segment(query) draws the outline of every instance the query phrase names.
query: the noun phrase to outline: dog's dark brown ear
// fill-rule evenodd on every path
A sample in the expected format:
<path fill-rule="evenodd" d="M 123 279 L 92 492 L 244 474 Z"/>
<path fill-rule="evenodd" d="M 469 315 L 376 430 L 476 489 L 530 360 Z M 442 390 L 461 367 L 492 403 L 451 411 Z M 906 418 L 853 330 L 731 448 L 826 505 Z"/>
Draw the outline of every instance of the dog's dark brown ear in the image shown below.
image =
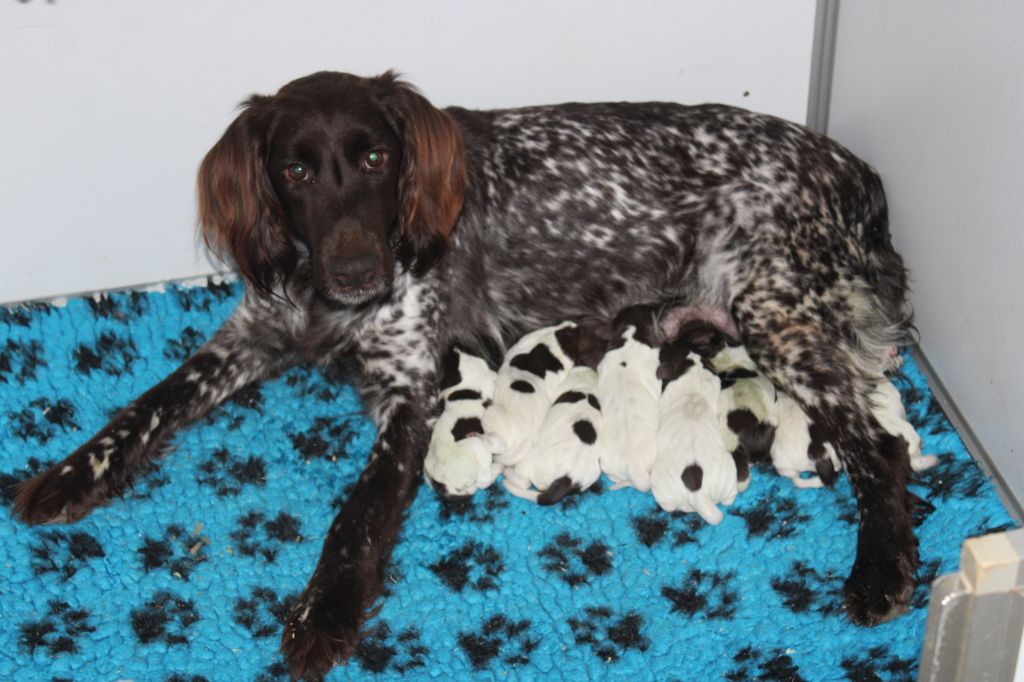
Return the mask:
<path fill-rule="evenodd" d="M 204 158 L 198 176 L 198 195 L 200 227 L 207 246 L 222 259 L 227 255 L 234 261 L 242 275 L 260 292 L 268 294 L 278 279 L 291 273 L 297 263 L 297 251 L 285 228 L 280 205 L 267 174 L 265 152 L 267 121 L 260 111 L 271 98 L 254 96 L 245 102 L 244 109 Z"/>
<path fill-rule="evenodd" d="M 444 252 L 463 206 L 466 182 L 465 147 L 460 128 L 447 113 L 435 107 L 411 86 L 390 71 L 373 80 L 386 111 L 403 142 L 403 154 L 399 188 L 401 235 L 399 255 L 404 265 L 419 273 L 427 271 Z"/>

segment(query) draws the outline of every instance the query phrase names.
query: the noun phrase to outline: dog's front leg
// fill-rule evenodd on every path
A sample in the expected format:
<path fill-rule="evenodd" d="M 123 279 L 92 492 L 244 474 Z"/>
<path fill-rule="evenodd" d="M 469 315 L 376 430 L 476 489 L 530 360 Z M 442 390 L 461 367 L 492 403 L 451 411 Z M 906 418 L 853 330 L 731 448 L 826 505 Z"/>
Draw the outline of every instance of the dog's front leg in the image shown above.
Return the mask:
<path fill-rule="evenodd" d="M 20 486 L 13 508 L 15 515 L 30 524 L 75 522 L 121 493 L 139 472 L 161 452 L 160 445 L 180 429 L 201 417 L 244 385 L 264 378 L 288 364 L 292 356 L 280 345 L 286 343 L 283 334 L 273 335 L 266 333 L 270 320 L 275 319 L 274 305 L 247 299 L 215 335 L 178 369 L 116 414 L 110 422 L 69 456 Z M 264 334 L 252 334 L 253 326 L 264 329 Z"/>
<path fill-rule="evenodd" d="M 293 679 L 318 679 L 336 664 L 346 660 L 356 648 L 367 611 L 381 592 L 385 568 L 398 535 L 405 510 L 415 497 L 422 477 L 422 463 L 429 439 L 428 415 L 424 404 L 396 396 L 385 404 L 379 419 L 379 435 L 366 467 L 355 485 L 347 502 L 330 527 L 318 564 L 307 586 L 285 624 L 282 646 Z"/>

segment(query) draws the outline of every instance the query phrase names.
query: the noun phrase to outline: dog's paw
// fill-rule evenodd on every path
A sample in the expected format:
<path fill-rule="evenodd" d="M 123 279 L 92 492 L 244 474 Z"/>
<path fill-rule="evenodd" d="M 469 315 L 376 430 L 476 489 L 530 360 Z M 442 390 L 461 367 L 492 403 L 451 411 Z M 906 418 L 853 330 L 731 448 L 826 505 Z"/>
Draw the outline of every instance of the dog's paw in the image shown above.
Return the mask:
<path fill-rule="evenodd" d="M 863 626 L 872 626 L 892 620 L 907 611 L 915 584 L 915 561 L 910 556 L 894 556 L 886 558 L 877 557 L 859 558 L 845 584 L 846 612 L 853 623 Z"/>
<path fill-rule="evenodd" d="M 302 598 L 286 619 L 281 644 L 281 649 L 293 680 L 320 680 L 336 665 L 345 663 L 354 652 L 361 638 L 361 626 L 364 615 L 362 605 L 350 596 L 336 599 L 322 592 L 308 597 L 309 589 Z"/>
<path fill-rule="evenodd" d="M 77 453 L 19 485 L 12 506 L 12 512 L 17 518 L 30 525 L 62 523 L 72 523 L 82 518 L 109 499 L 106 482 L 94 475 L 94 470 L 85 456 Z"/>

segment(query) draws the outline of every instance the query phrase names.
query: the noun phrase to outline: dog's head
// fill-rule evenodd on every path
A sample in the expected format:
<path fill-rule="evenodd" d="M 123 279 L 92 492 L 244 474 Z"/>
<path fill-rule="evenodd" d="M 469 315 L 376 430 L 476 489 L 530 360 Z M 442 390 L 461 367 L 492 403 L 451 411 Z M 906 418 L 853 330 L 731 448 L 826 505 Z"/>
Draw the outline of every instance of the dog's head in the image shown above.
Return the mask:
<path fill-rule="evenodd" d="M 418 274 L 427 271 L 443 253 L 462 207 L 465 184 L 464 144 L 454 121 L 390 72 L 373 79 L 339 73 L 321 72 L 293 81 L 272 96 L 253 96 L 244 103 L 242 112 L 205 157 L 198 176 L 199 218 L 206 242 L 218 255 L 229 255 L 245 278 L 263 294 L 294 270 L 301 256 L 308 254 L 315 289 L 326 299 L 343 304 L 361 304 L 388 291 L 397 260 Z"/>

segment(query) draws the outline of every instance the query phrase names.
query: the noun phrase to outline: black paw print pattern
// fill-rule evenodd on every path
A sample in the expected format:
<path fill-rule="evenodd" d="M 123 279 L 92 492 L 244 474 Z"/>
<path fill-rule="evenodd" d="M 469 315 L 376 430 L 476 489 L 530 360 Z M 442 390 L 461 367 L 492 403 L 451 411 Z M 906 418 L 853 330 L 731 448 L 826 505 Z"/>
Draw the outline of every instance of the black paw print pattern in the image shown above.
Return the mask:
<path fill-rule="evenodd" d="M 133 318 L 138 318 L 147 312 L 149 308 L 147 298 L 143 292 L 134 291 L 124 295 L 114 296 L 107 294 L 98 294 L 85 299 L 94 318 L 114 320 L 125 323 Z"/>
<path fill-rule="evenodd" d="M 191 533 L 187 533 L 184 528 L 178 525 L 171 525 L 166 528 L 163 538 L 145 537 L 142 545 L 138 550 L 143 570 L 147 573 L 161 569 L 166 570 L 173 576 L 187 581 L 196 565 L 207 560 L 205 548 L 210 542 L 200 534 L 201 528 L 197 526 Z"/>
<path fill-rule="evenodd" d="M 851 494 L 836 494 L 828 497 L 836 507 L 836 515 L 839 521 L 851 526 L 858 524 L 859 517 L 856 505 L 856 498 Z"/>
<path fill-rule="evenodd" d="M 263 415 L 263 397 L 260 385 L 255 383 L 243 387 L 234 393 L 225 403 L 211 411 L 202 419 L 203 423 L 211 426 L 215 425 L 228 431 L 237 431 L 246 420 L 249 415 L 246 410 L 258 415 Z M 233 408 L 233 407 L 242 408 L 242 412 Z"/>
<path fill-rule="evenodd" d="M 131 626 L 140 644 L 148 644 L 159 642 L 169 645 L 187 645 L 190 628 L 201 618 L 193 602 L 168 591 L 158 591 L 140 608 L 132 609 L 130 616 Z"/>
<path fill-rule="evenodd" d="M 911 598 L 910 607 L 916 609 L 924 609 L 928 606 L 931 590 L 931 585 L 938 576 L 941 563 L 940 559 L 923 560 L 918 568 L 915 587 Z"/>
<path fill-rule="evenodd" d="M 994 522 L 991 515 L 987 515 L 981 518 L 972 530 L 968 532 L 967 538 L 971 538 L 989 534 L 1003 532 L 1017 528 L 1020 525 L 1010 522 L 1004 522 L 998 523 Z"/>
<path fill-rule="evenodd" d="M 648 547 L 652 547 L 658 544 L 669 534 L 672 540 L 672 547 L 678 547 L 697 542 L 699 533 L 709 527 L 698 515 L 681 512 L 665 512 L 655 505 L 647 514 L 634 516 L 631 521 L 637 540 L 642 544 Z"/>
<path fill-rule="evenodd" d="M 825 615 L 839 614 L 843 606 L 843 587 L 845 576 L 828 572 L 822 574 L 802 562 L 793 562 L 788 573 L 773 577 L 771 581 L 771 587 L 780 597 L 784 606 L 794 613 L 816 612 Z"/>
<path fill-rule="evenodd" d="M 213 303 L 225 301 L 235 295 L 239 284 L 231 282 L 218 282 L 209 277 L 206 286 L 184 287 L 179 286 L 170 288 L 182 310 L 186 311 L 209 312 Z"/>
<path fill-rule="evenodd" d="M 934 395 L 922 393 L 918 388 L 914 386 L 906 376 L 901 373 L 892 379 L 893 382 L 901 392 L 901 397 L 910 422 L 914 425 L 916 430 L 922 435 L 949 433 L 953 430 L 941 405 Z"/>
<path fill-rule="evenodd" d="M 356 649 L 355 656 L 363 669 L 375 673 L 382 673 L 388 670 L 403 674 L 415 669 L 425 667 L 429 649 L 422 644 L 420 632 L 414 627 L 406 628 L 397 633 L 393 633 L 388 621 L 381 621 L 371 628 Z"/>
<path fill-rule="evenodd" d="M 317 417 L 314 422 L 313 426 L 305 431 L 289 435 L 294 448 L 301 456 L 304 461 L 309 461 L 315 459 L 327 459 L 334 461 L 347 457 L 348 450 L 356 434 L 352 430 L 348 421 L 325 417 Z"/>
<path fill-rule="evenodd" d="M 8 339 L 0 349 L 0 382 L 5 383 L 13 382 L 20 385 L 27 381 L 37 379 L 37 369 L 48 366 L 43 357 L 43 348 L 40 342 L 34 339 L 23 342 Z"/>
<path fill-rule="evenodd" d="M 59 574 L 64 580 L 68 580 L 76 574 L 79 569 L 91 560 L 104 557 L 106 553 L 95 537 L 87 533 L 78 531 L 68 532 L 54 530 L 40 533 L 31 547 L 31 565 L 33 573 L 38 576 L 50 573 Z"/>
<path fill-rule="evenodd" d="M 573 587 L 588 583 L 593 577 L 605 575 L 611 571 L 613 565 L 611 552 L 607 545 L 599 540 L 593 541 L 584 547 L 583 540 L 568 533 L 561 533 L 538 552 L 543 568 Z"/>
<path fill-rule="evenodd" d="M 17 486 L 21 483 L 48 469 L 53 465 L 54 461 L 43 461 L 30 456 L 23 467 L 0 474 L 0 501 L 8 507 L 12 504 Z"/>
<path fill-rule="evenodd" d="M 11 421 L 12 433 L 22 441 L 32 440 L 44 445 L 58 433 L 58 428 L 64 431 L 77 430 L 81 427 L 74 421 L 75 409 L 71 402 L 64 398 L 60 398 L 53 402 L 43 397 L 30 402 L 27 407 L 18 412 L 9 412 L 8 417 Z"/>
<path fill-rule="evenodd" d="M 949 453 L 938 454 L 938 464 L 931 468 L 916 474 L 914 484 L 925 491 L 924 498 L 929 503 L 943 502 L 956 498 L 976 498 L 986 486 L 986 477 L 975 461 L 968 459 L 958 459 Z"/>
<path fill-rule="evenodd" d="M 735 575 L 731 572 L 716 572 L 693 569 L 678 587 L 664 586 L 661 591 L 662 596 L 671 603 L 671 612 L 691 617 L 701 616 L 707 619 L 729 619 L 733 617 L 738 607 L 738 594 L 729 587 Z"/>
<path fill-rule="evenodd" d="M 20 627 L 19 646 L 30 654 L 43 647 L 51 656 L 76 653 L 80 650 L 77 638 L 88 633 L 94 632 L 95 628 L 89 623 L 90 613 L 83 609 L 73 609 L 65 602 L 51 599 L 47 616 L 40 620 L 22 623 Z"/>
<path fill-rule="evenodd" d="M 746 682 L 754 680 L 768 682 L 807 682 L 790 656 L 784 650 L 774 649 L 766 653 L 752 647 L 745 647 L 734 655 L 733 660 L 736 665 L 723 676 L 729 682 Z"/>
<path fill-rule="evenodd" d="M 788 497 L 768 497 L 751 506 L 732 510 L 732 514 L 741 517 L 746 523 L 748 538 L 759 537 L 770 539 L 780 539 L 790 537 L 798 530 L 800 525 L 811 519 L 798 504 L 795 499 Z"/>
<path fill-rule="evenodd" d="M 281 548 L 286 543 L 297 543 L 303 541 L 301 533 L 301 522 L 295 517 L 285 512 L 279 512 L 275 518 L 268 520 L 262 512 L 251 511 L 238 520 L 236 530 L 230 534 L 236 551 L 243 556 L 260 557 L 267 563 L 274 563 Z"/>
<path fill-rule="evenodd" d="M 292 678 L 286 665 L 282 659 L 266 667 L 255 679 L 254 682 L 292 682 Z"/>
<path fill-rule="evenodd" d="M 183 362 L 190 357 L 202 346 L 205 341 L 205 335 L 190 326 L 186 326 L 182 331 L 178 339 L 168 339 L 165 344 L 164 355 L 166 358 L 180 362 Z"/>
<path fill-rule="evenodd" d="M 280 599 L 273 589 L 266 587 L 258 587 L 253 589 L 248 599 L 239 598 L 234 605 L 234 620 L 248 630 L 254 638 L 262 638 L 271 637 L 278 634 L 283 626 L 284 620 L 298 602 L 298 594 L 290 594 Z"/>
<path fill-rule="evenodd" d="M 477 632 L 461 632 L 458 637 L 458 644 L 468 658 L 474 669 L 481 670 L 488 667 L 498 657 L 505 666 L 525 665 L 529 661 L 530 655 L 540 642 L 530 635 L 530 620 L 513 621 L 500 614 L 491 617 L 483 623 Z"/>
<path fill-rule="evenodd" d="M 80 344 L 73 353 L 75 368 L 80 374 L 89 375 L 97 371 L 112 376 L 120 376 L 126 373 L 131 373 L 132 367 L 138 356 L 137 346 L 130 338 L 123 338 L 111 332 L 102 332 L 92 345 Z"/>
<path fill-rule="evenodd" d="M 459 593 L 467 586 L 476 591 L 492 590 L 497 588 L 497 580 L 504 569 L 501 555 L 491 546 L 476 542 L 467 542 L 461 547 L 449 553 L 428 567 L 447 587 Z"/>
<path fill-rule="evenodd" d="M 284 378 L 285 382 L 301 399 L 312 398 L 324 403 L 331 403 L 337 400 L 340 394 L 339 386 L 326 381 L 309 366 L 299 366 L 288 371 Z"/>
<path fill-rule="evenodd" d="M 608 606 L 586 607 L 580 616 L 571 618 L 567 621 L 573 633 L 577 645 L 588 646 L 597 657 L 606 662 L 618 661 L 626 651 L 632 649 L 646 651 L 650 645 L 650 641 L 642 632 L 644 621 L 640 614 L 631 612 L 617 618 Z"/>
<path fill-rule="evenodd" d="M 50 315 L 53 311 L 53 305 L 43 302 L 29 302 L 27 303 L 22 303 L 12 307 L 0 306 L 0 324 L 29 328 L 38 318 Z"/>
<path fill-rule="evenodd" d="M 212 488 L 219 497 L 238 496 L 246 485 L 261 487 L 266 484 L 266 465 L 262 458 L 251 455 L 245 458 L 234 456 L 225 449 L 219 449 L 211 454 L 209 458 L 198 466 L 196 480 L 199 484 Z"/>
<path fill-rule="evenodd" d="M 483 491 L 482 500 L 480 494 L 472 497 L 452 500 L 438 499 L 439 509 L 439 515 L 442 521 L 462 520 L 480 524 L 492 522 L 496 514 L 509 507 L 508 495 L 498 486 L 490 486 Z"/>
<path fill-rule="evenodd" d="M 845 671 L 846 679 L 852 682 L 880 682 L 884 680 L 891 682 L 912 682 L 916 680 L 917 662 L 911 658 L 901 658 L 890 653 L 888 646 L 881 645 L 870 649 L 862 655 L 847 657 L 841 663 L 841 667 Z"/>

